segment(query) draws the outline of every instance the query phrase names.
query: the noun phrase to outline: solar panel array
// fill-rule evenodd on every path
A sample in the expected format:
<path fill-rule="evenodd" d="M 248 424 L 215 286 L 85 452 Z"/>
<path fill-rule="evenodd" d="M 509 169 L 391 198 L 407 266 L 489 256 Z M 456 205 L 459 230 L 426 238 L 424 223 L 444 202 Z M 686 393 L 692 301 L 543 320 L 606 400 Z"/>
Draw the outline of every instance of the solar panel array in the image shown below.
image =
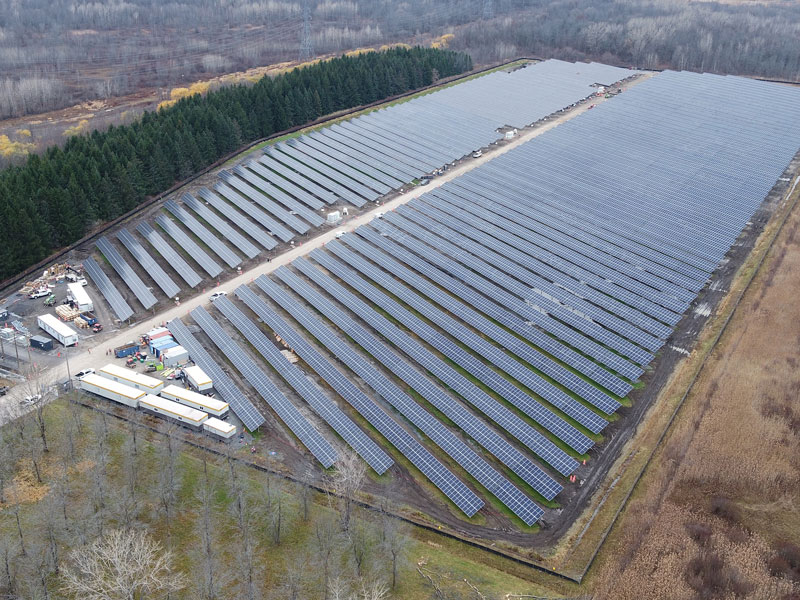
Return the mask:
<path fill-rule="evenodd" d="M 160 214 L 155 217 L 156 223 L 184 250 L 186 254 L 199 264 L 202 269 L 206 271 L 210 277 L 216 277 L 222 272 L 222 268 L 203 250 L 179 227 L 170 219 L 166 215 Z"/>
<path fill-rule="evenodd" d="M 417 468 L 464 513 L 471 516 L 483 506 L 483 501 L 425 448 L 419 441 L 388 415 L 385 411 L 327 359 L 299 333 L 267 306 L 268 305 L 246 286 L 240 286 L 235 293 L 265 323 L 286 341 L 300 357 L 364 418 Z M 330 348 L 343 348 L 343 355 L 349 349 L 341 345 L 338 337 L 300 305 L 295 304 L 291 314 L 313 336 Z M 358 360 L 353 352 L 354 360 Z"/>
<path fill-rule="evenodd" d="M 310 381 L 300 369 L 289 361 L 261 331 L 226 297 L 220 297 L 214 300 L 214 306 L 244 335 L 247 340 L 261 355 L 324 420 L 379 474 L 383 474 L 393 463 L 392 459 L 342 412 L 335 403 Z"/>
<path fill-rule="evenodd" d="M 157 301 L 155 297 L 139 276 L 138 276 L 104 235 L 95 243 L 98 248 L 141 303 L 146 310 L 152 307 Z"/>
<path fill-rule="evenodd" d="M 176 217 L 196 236 L 225 262 L 232 268 L 234 268 L 241 264 L 241 259 L 229 248 L 203 225 L 193 217 L 182 207 L 170 199 L 165 202 L 164 207 Z"/>
<path fill-rule="evenodd" d="M 191 268 L 175 249 L 167 243 L 161 235 L 157 232 L 147 222 L 142 222 L 137 225 L 137 230 L 156 250 L 170 265 L 190 287 L 196 287 L 202 280 L 200 276 Z"/>
<path fill-rule="evenodd" d="M 230 337 L 203 307 L 197 307 L 189 313 L 217 347 L 267 403 L 285 424 L 321 463 L 326 468 L 331 467 L 337 458 L 337 453 L 331 445 L 313 425 L 301 414 L 295 405 L 291 403 L 272 381 L 258 366 Z"/>
<path fill-rule="evenodd" d="M 231 242 L 249 258 L 253 258 L 260 253 L 260 250 L 213 211 L 200 202 L 190 194 L 186 193 L 181 197 L 185 205 L 191 209 L 225 238 Z"/>
<path fill-rule="evenodd" d="M 116 235 L 119 240 L 141 265 L 168 297 L 176 296 L 180 290 L 179 286 L 175 283 L 129 231 L 123 228 Z"/>
<path fill-rule="evenodd" d="M 124 321 L 133 316 L 133 311 L 107 276 L 93 259 L 90 257 L 83 261 L 84 269 L 106 299 L 119 320 Z"/>
<path fill-rule="evenodd" d="M 255 431 L 266 421 L 263 416 L 210 355 L 203 346 L 192 334 L 179 318 L 168 322 L 167 326 L 173 336 L 189 353 L 191 359 L 213 380 L 215 390 L 219 392 L 248 430 Z"/>

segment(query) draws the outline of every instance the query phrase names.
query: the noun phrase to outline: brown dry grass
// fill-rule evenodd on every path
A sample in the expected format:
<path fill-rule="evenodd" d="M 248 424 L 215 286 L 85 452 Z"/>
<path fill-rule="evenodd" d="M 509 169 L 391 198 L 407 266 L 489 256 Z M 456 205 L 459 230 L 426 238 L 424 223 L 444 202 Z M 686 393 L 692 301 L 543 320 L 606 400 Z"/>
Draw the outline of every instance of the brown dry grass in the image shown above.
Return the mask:
<path fill-rule="evenodd" d="M 632 599 L 735 598 L 789 599 L 800 591 L 793 564 L 800 538 L 800 372 L 798 362 L 800 343 L 800 277 L 800 210 L 795 209 L 703 371 L 665 443 L 592 571 L 596 598 Z"/>

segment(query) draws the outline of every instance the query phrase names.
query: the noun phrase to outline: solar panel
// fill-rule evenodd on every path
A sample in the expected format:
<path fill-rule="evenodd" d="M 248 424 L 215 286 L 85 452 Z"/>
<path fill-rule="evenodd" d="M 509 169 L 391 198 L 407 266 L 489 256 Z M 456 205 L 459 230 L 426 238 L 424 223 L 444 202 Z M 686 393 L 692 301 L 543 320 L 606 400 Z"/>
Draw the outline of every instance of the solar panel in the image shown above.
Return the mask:
<path fill-rule="evenodd" d="M 471 518 L 483 505 L 483 501 L 425 448 L 419 441 L 395 421 L 344 374 L 325 358 L 301 335 L 292 328 L 245 285 L 238 287 L 236 293 L 265 323 L 290 344 L 294 351 L 366 419 L 466 515 Z M 331 349 L 336 349 L 340 358 L 350 359 L 352 364 L 363 364 L 362 359 L 350 349 L 328 328 L 322 324 L 298 303 L 293 303 L 289 312 L 310 334 Z"/>
<path fill-rule="evenodd" d="M 539 371 L 599 408 L 608 414 L 613 413 L 619 407 L 619 403 L 590 383 L 555 362 L 520 339 L 470 307 L 466 302 L 460 301 L 407 268 L 374 245 L 368 244 L 355 235 L 345 235 L 342 241 L 382 267 L 385 271 L 414 288 L 455 317 L 497 342 L 501 346 Z M 472 348 L 483 347 L 483 343 L 477 343 L 468 332 L 461 334 L 461 325 L 450 323 L 450 319 L 430 310 L 391 278 L 380 274 L 377 280 L 370 271 L 371 277 L 429 318 L 440 324 L 447 323 L 445 328 L 452 333 L 456 331 L 459 338 L 474 340 L 467 345 Z M 503 369 L 523 384 L 530 380 L 525 373 L 519 374 L 518 367 L 504 363 Z M 613 392 L 623 396 L 631 389 L 630 385 L 618 379 L 611 387 Z M 345 261 L 366 273 L 360 266 L 364 260 L 349 253 Z M 502 322 L 502 310 L 484 307 L 484 312 Z M 345 258 L 339 246 L 328 244 L 327 248 L 336 255 Z M 536 390 L 538 386 L 532 382 L 527 384 L 528 389 Z M 423 269 L 430 273 L 434 268 L 427 264 Z M 540 394 L 546 399 L 548 394 L 544 389 Z M 453 293 L 457 289 L 447 288 Z"/>
<path fill-rule="evenodd" d="M 301 217 L 314 226 L 322 225 L 324 221 L 321 216 L 308 207 L 297 200 L 275 185 L 261 177 L 256 175 L 251 164 L 266 171 L 263 167 L 258 167 L 258 164 L 251 160 L 245 163 L 246 169 L 241 166 L 234 167 L 234 173 L 252 185 L 256 188 L 282 204 L 290 210 L 290 214 L 295 214 Z"/>
<path fill-rule="evenodd" d="M 249 258 L 253 258 L 260 253 L 260 250 L 215 213 L 200 202 L 193 196 L 187 193 L 182 196 L 183 203 L 190 208 L 224 237 L 231 242 Z"/>
<path fill-rule="evenodd" d="M 201 278 L 169 244 L 147 223 L 143 221 L 136 226 L 137 231 L 143 236 L 183 279 L 191 288 L 195 287 L 201 282 Z"/>
<path fill-rule="evenodd" d="M 165 202 L 164 207 L 176 217 L 196 236 L 225 262 L 233 269 L 241 263 L 241 259 L 205 227 L 201 224 L 184 209 L 176 204 L 171 198 Z"/>
<path fill-rule="evenodd" d="M 383 474 L 393 463 L 392 459 L 342 412 L 337 405 L 309 380 L 305 373 L 287 359 L 252 321 L 247 318 L 227 297 L 220 297 L 214 300 L 214 306 L 229 319 L 247 340 L 314 410 L 379 474 Z"/>
<path fill-rule="evenodd" d="M 93 259 L 89 257 L 83 263 L 86 272 L 96 285 L 108 302 L 120 321 L 125 321 L 133 315 L 133 311 L 113 284 Z"/>
<path fill-rule="evenodd" d="M 271 170 L 281 175 L 284 179 L 289 180 L 316 197 L 322 200 L 327 204 L 332 204 L 336 202 L 337 198 L 335 194 L 329 190 L 322 187 L 309 178 L 304 174 L 293 170 L 282 163 L 272 158 L 268 154 L 264 154 L 256 158 L 258 163 Z"/>
<path fill-rule="evenodd" d="M 316 150 L 320 153 L 330 157 L 348 161 L 355 169 L 365 172 L 373 178 L 383 183 L 391 189 L 395 189 L 400 187 L 409 180 L 403 176 L 399 178 L 392 175 L 387 171 L 381 170 L 379 166 L 372 160 L 365 156 L 360 159 L 354 156 L 347 156 L 343 153 L 324 143 L 322 139 L 310 134 L 302 137 L 304 144 Z"/>
<path fill-rule="evenodd" d="M 269 169 L 261 162 L 254 160 L 249 160 L 243 165 L 248 169 L 290 194 L 315 211 L 324 207 L 325 203 L 314 197 L 311 193 L 287 179 L 283 177 L 278 173 Z M 288 170 L 281 169 L 287 173 Z"/>
<path fill-rule="evenodd" d="M 180 289 L 143 247 L 132 235 L 128 230 L 123 228 L 115 235 L 154 280 L 168 297 L 175 297 L 180 291 Z"/>
<path fill-rule="evenodd" d="M 232 173 L 224 170 L 219 173 L 219 177 L 227 184 L 234 188 L 255 202 L 280 221 L 284 223 L 293 230 L 299 233 L 306 233 L 310 228 L 308 224 L 293 215 L 288 211 L 278 205 L 278 204 Z"/>
<path fill-rule="evenodd" d="M 107 238 L 103 236 L 95 243 L 98 248 L 141 303 L 146 310 L 156 304 L 157 300 L 150 290 L 111 244 Z"/>
<path fill-rule="evenodd" d="M 224 215 L 251 238 L 268 250 L 274 249 L 277 245 L 276 241 L 260 227 L 250 220 L 244 215 L 206 188 L 201 188 L 197 194 L 223 215 Z"/>
<path fill-rule="evenodd" d="M 260 224 L 272 235 L 285 242 L 290 240 L 296 235 L 279 223 L 253 203 L 241 196 L 228 186 L 221 183 L 214 184 L 214 190 L 240 209 Z"/>
<path fill-rule="evenodd" d="M 256 431 L 265 421 L 263 416 L 197 340 L 179 318 L 168 322 L 167 326 L 173 336 L 189 353 L 191 359 L 213 380 L 215 390 L 219 392 L 235 414 L 249 431 Z"/>
<path fill-rule="evenodd" d="M 287 268 L 281 266 L 274 274 L 335 323 L 350 337 L 397 376 L 469 433 L 477 441 L 496 449 L 491 440 L 496 439 L 498 447 L 502 439 L 462 406 L 456 403 L 408 363 L 392 351 L 376 338 L 331 304 Z M 456 461 L 527 524 L 532 525 L 543 514 L 542 510 L 516 487 L 467 446 L 462 446 Z M 442 432 L 447 431 L 437 422 L 438 427 Z"/>
<path fill-rule="evenodd" d="M 157 224 L 163 229 L 182 247 L 184 251 L 212 277 L 216 277 L 222 272 L 222 268 L 183 231 L 171 220 L 162 214 L 158 214 L 155 219 Z"/>
<path fill-rule="evenodd" d="M 419 313 L 438 325 L 473 351 L 481 355 L 492 364 L 506 373 L 594 433 L 598 433 L 607 425 L 607 421 L 555 386 L 513 359 L 503 351 L 462 325 L 449 315 L 437 309 L 384 272 L 374 267 L 337 243 L 329 243 L 328 249 L 349 264 L 365 274 Z M 402 322 L 424 339 L 431 338 L 438 340 L 435 347 L 500 395 L 537 421 L 535 413 L 541 410 L 536 401 L 513 385 L 505 377 L 487 368 L 455 344 L 439 340 L 432 329 L 410 315 L 403 314 Z M 573 428 L 550 415 L 548 411 L 542 411 L 542 416 L 551 426 L 542 425 L 558 436 L 557 431 L 565 431 L 567 437 L 559 437 L 580 452 L 585 452 L 592 444 L 591 440 L 577 433 Z M 324 266 L 343 279 L 346 273 L 341 266 L 331 262 L 319 253 L 311 252 L 314 260 L 327 260 Z M 373 290 L 361 284 L 358 289 L 377 303 L 380 297 L 376 297 Z M 514 344 L 511 335 L 503 336 L 495 332 L 513 348 L 519 348 L 519 344 Z M 532 356 L 533 352 L 526 352 L 526 356 L 537 359 L 540 365 L 543 357 Z M 606 396 L 606 400 L 617 408 L 619 403 Z M 460 316 L 464 311 L 457 311 L 453 316 Z M 597 390 L 594 386 L 586 385 L 593 390 Z M 390 310 L 396 319 L 400 317 Z M 578 447 L 572 446 L 571 438 Z"/>
<path fill-rule="evenodd" d="M 403 333 L 353 295 L 302 260 L 297 260 L 295 266 L 343 304 L 410 357 L 471 403 L 493 421 L 517 438 L 538 455 L 558 468 L 575 470 L 577 462 L 511 411 L 477 387 L 409 336 Z M 491 370 L 459 348 L 444 336 L 439 334 L 368 283 L 322 252 L 315 252 L 313 258 L 324 265 L 412 331 L 485 384 L 492 384 L 508 394 L 516 394 L 508 387 L 499 384 L 487 372 Z M 531 486 L 551 500 L 562 488 L 548 475 L 514 447 L 506 443 L 497 436 L 493 441 L 493 453 L 499 452 L 504 463 Z M 565 422 L 561 421 L 562 429 L 571 433 L 575 438 L 584 440 L 583 453 L 594 443 Z M 473 424 L 483 424 L 477 419 L 468 419 Z M 518 399 L 525 395 L 516 387 Z M 567 440 L 572 441 L 570 435 L 563 435 Z M 530 402 L 539 406 L 531 397 Z"/>
<path fill-rule="evenodd" d="M 203 307 L 197 307 L 190 312 L 193 318 L 226 357 L 271 407 L 283 422 L 317 459 L 326 468 L 332 466 L 337 458 L 337 453 L 327 440 L 299 411 L 295 405 L 290 402 L 280 390 L 256 364 L 225 332 Z"/>

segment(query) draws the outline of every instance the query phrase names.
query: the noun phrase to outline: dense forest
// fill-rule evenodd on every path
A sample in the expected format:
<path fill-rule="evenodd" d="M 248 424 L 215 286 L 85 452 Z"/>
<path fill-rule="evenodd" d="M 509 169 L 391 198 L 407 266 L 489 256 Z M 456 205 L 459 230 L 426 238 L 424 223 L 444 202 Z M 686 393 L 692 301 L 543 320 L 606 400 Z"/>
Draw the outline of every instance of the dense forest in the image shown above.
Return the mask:
<path fill-rule="evenodd" d="M 97 223 L 108 221 L 134 208 L 146 198 L 159 193 L 248 142 L 314 120 L 320 116 L 429 85 L 439 78 L 461 73 L 472 69 L 470 56 L 452 51 L 420 48 L 398 49 L 339 58 L 290 71 L 275 78 L 265 77 L 252 86 L 230 86 L 202 96 L 192 96 L 126 126 L 112 127 L 107 131 L 72 137 L 63 148 L 51 147 L 42 156 L 32 155 L 24 165 L 0 172 L 0 219 L 6 233 L 0 252 L 0 281 L 43 259 L 54 250 L 78 240 Z"/>
<path fill-rule="evenodd" d="M 478 64 L 524 55 L 587 59 L 653 68 L 689 69 L 800 80 L 800 6 L 797 2 L 753 3 L 740 4 L 675 0 L 431 0 L 270 0 L 262 3 L 251 0 L 176 0 L 168 3 L 146 0 L 107 3 L 87 0 L 0 0 L 0 118 L 24 115 L 67 106 L 87 99 L 102 99 L 160 87 L 170 87 L 233 71 L 295 59 L 303 55 L 318 55 L 395 42 L 424 43 L 445 33 L 455 33 L 454 48 L 468 52 Z"/>

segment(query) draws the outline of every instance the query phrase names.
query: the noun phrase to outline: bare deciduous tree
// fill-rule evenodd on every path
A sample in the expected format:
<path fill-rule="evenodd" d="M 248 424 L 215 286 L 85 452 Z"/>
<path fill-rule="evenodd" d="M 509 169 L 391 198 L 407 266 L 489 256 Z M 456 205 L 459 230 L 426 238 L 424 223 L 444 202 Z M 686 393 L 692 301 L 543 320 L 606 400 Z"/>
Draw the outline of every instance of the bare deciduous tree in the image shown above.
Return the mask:
<path fill-rule="evenodd" d="M 107 535 L 84 548 L 71 552 L 71 565 L 65 567 L 62 574 L 62 589 L 69 596 L 83 600 L 125 600 L 148 597 L 164 597 L 186 587 L 186 577 L 172 569 L 173 557 L 169 551 L 164 551 L 158 542 L 149 538 L 145 532 L 137 530 L 124 531 L 112 530 Z"/>
<path fill-rule="evenodd" d="M 336 470 L 332 478 L 333 486 L 337 493 L 341 495 L 343 501 L 342 520 L 342 527 L 346 532 L 350 525 L 353 504 L 357 494 L 363 485 L 366 475 L 366 464 L 351 450 L 339 452 L 339 459 L 336 463 Z"/>

